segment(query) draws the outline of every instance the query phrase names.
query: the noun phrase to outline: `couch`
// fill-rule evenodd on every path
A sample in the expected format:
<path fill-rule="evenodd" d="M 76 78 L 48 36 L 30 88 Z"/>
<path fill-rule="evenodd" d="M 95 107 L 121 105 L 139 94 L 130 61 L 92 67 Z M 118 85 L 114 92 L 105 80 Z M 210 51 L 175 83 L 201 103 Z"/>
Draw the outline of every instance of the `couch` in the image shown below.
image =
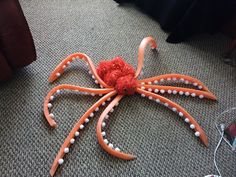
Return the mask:
<path fill-rule="evenodd" d="M 18 0 L 1 0 L 0 3 L 0 72 L 0 81 L 5 81 L 11 78 L 14 71 L 18 69 L 28 65 L 33 62 L 36 58 L 36 53 L 32 36 L 25 18 Z"/>

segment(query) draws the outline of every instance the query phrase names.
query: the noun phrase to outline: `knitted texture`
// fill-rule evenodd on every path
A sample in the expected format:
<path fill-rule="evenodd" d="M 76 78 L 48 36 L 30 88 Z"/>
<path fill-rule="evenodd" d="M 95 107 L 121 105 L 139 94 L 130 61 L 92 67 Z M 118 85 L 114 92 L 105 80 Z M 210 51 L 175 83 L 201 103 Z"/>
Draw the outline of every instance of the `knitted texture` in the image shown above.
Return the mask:
<path fill-rule="evenodd" d="M 137 83 L 136 79 L 134 79 L 135 72 L 132 66 L 127 63 L 120 57 L 116 57 L 110 61 L 101 61 L 98 66 L 97 68 L 97 72 L 100 77 L 104 82 L 110 86 L 114 86 L 118 93 L 118 94 L 127 95 L 131 95 L 135 93 L 135 88 L 137 87 Z"/>

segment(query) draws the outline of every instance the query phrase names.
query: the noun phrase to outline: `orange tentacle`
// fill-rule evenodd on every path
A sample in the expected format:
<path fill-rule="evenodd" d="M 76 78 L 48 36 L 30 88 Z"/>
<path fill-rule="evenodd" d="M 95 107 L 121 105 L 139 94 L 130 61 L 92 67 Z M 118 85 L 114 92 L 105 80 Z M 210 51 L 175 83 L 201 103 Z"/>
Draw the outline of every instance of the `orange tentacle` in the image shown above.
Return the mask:
<path fill-rule="evenodd" d="M 156 94 L 152 93 L 148 91 L 143 90 L 139 88 L 138 87 L 136 91 L 142 95 L 142 96 L 146 96 L 150 98 L 148 99 L 155 99 L 157 103 L 162 103 L 166 106 L 173 110 L 173 111 L 178 113 L 180 117 L 184 117 L 184 120 L 185 122 L 190 124 L 190 128 L 195 130 L 195 135 L 200 138 L 200 139 L 206 147 L 207 145 L 208 147 L 208 139 L 204 131 L 203 130 L 194 118 L 183 108 L 179 105 L 166 98 Z"/>
<path fill-rule="evenodd" d="M 181 81 L 186 84 L 192 84 L 202 90 L 210 92 L 208 88 L 199 80 L 193 77 L 187 75 L 177 74 L 166 74 L 157 76 L 149 78 L 148 78 L 141 80 L 139 80 L 139 83 L 146 84 L 153 84 L 151 83 L 157 84 L 162 82 L 166 80 L 169 81 L 177 81 L 177 80 Z"/>
<path fill-rule="evenodd" d="M 97 134 L 98 141 L 101 146 L 105 151 L 114 156 L 125 160 L 131 160 L 135 158 L 135 156 L 121 152 L 118 150 L 113 148 L 113 144 L 112 146 L 109 146 L 107 143 L 109 142 L 105 142 L 103 138 L 102 131 L 102 125 L 104 124 L 104 120 L 106 116 L 113 108 L 122 98 L 123 97 L 122 95 L 118 95 L 107 107 L 103 112 L 100 117 L 97 124 L 96 134 Z"/>
<path fill-rule="evenodd" d="M 150 44 L 150 45 L 152 49 L 156 49 L 157 47 L 157 45 L 155 41 L 152 37 L 147 37 L 143 39 L 139 47 L 138 52 L 138 64 L 137 69 L 135 74 L 135 78 L 137 78 L 140 74 L 142 70 L 144 58 L 145 49 L 148 44 Z"/>
<path fill-rule="evenodd" d="M 193 97 L 198 96 L 200 98 L 208 98 L 214 100 L 216 100 L 217 99 L 215 95 L 214 95 L 210 92 L 204 91 L 193 89 L 181 87 L 166 86 L 154 85 L 143 85 L 139 88 L 144 89 L 153 92 L 158 93 L 158 92 L 163 94 L 164 93 L 175 94 L 179 93 L 180 95 L 191 96 Z"/>
<path fill-rule="evenodd" d="M 49 78 L 49 82 L 53 82 L 54 81 L 63 73 L 65 68 L 73 61 L 77 59 L 81 59 L 85 61 L 89 66 L 94 79 L 95 79 L 95 82 L 100 84 L 101 86 L 106 88 L 110 88 L 112 86 L 108 86 L 98 75 L 96 71 L 96 69 L 92 61 L 86 54 L 80 53 L 75 53 L 70 55 L 59 64 L 54 70 L 51 74 Z"/>
<path fill-rule="evenodd" d="M 69 152 L 69 148 L 71 144 L 73 144 L 75 140 L 74 138 L 78 135 L 79 135 L 79 130 L 82 129 L 83 129 L 84 125 L 82 124 L 87 123 L 88 123 L 88 119 L 99 106 L 107 100 L 116 94 L 116 91 L 111 91 L 111 92 L 107 94 L 98 101 L 87 110 L 86 112 L 79 120 L 74 126 L 73 128 L 65 140 L 58 153 L 54 161 L 50 170 L 50 175 L 53 177 L 59 165 L 63 163 L 64 160 L 63 159 L 64 155 Z"/>
<path fill-rule="evenodd" d="M 49 113 L 49 109 L 48 109 L 51 105 L 50 100 L 52 100 L 54 96 L 52 95 L 58 92 L 60 92 L 60 90 L 70 90 L 84 92 L 94 94 L 105 94 L 110 92 L 114 90 L 113 88 L 101 89 L 95 89 L 82 87 L 65 84 L 63 84 L 53 88 L 47 95 L 45 98 L 44 103 L 44 112 L 45 118 L 46 118 L 48 122 L 51 127 L 56 127 L 57 124 L 56 123 L 54 119 L 54 115 Z"/>

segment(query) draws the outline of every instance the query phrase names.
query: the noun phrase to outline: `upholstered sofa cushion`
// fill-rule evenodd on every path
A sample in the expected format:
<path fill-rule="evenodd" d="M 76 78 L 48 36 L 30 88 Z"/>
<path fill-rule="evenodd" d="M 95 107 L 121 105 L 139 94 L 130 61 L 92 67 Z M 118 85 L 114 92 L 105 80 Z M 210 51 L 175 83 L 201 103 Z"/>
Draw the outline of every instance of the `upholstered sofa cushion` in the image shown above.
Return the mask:
<path fill-rule="evenodd" d="M 0 70 L 1 68 L 0 77 L 0 81 L 9 79 L 11 75 L 14 70 L 25 66 L 33 62 L 36 58 L 36 54 L 34 45 L 32 37 L 27 23 L 19 3 L 18 0 L 2 0 L 0 3 Z"/>

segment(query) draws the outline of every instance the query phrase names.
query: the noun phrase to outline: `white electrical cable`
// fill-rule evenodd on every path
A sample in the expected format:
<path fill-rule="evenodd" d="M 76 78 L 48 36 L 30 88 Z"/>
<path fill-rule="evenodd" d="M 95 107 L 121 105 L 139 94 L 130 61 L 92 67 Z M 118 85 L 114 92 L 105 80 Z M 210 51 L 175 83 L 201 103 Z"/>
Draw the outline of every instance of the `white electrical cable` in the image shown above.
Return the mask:
<path fill-rule="evenodd" d="M 218 121 L 221 116 L 227 113 L 229 113 L 235 110 L 236 110 L 236 107 L 234 107 L 229 109 L 228 109 L 224 111 L 220 114 L 218 115 L 215 121 L 215 125 L 219 133 L 221 134 L 222 131 L 219 129 L 219 126 Z M 232 150 L 232 146 L 228 140 L 223 136 L 223 139 L 230 147 Z M 222 123 L 221 125 L 223 125 Z"/>
<path fill-rule="evenodd" d="M 222 139 L 223 137 L 223 139 L 230 147 L 232 150 L 232 146 L 228 140 L 223 136 Z M 216 124 L 216 126 L 217 129 L 220 135 L 222 132 Z"/>
<path fill-rule="evenodd" d="M 222 177 L 222 176 L 216 162 L 216 154 L 219 147 L 224 137 L 224 130 L 222 130 L 221 134 L 220 132 L 221 137 L 215 149 L 214 154 L 214 164 L 217 171 L 220 176 L 221 177 Z"/>
<path fill-rule="evenodd" d="M 222 142 L 223 139 L 227 144 L 228 144 L 231 149 L 229 150 L 232 150 L 232 146 L 228 140 L 224 137 L 225 124 L 220 124 L 219 126 L 218 121 L 218 120 L 220 117 L 221 116 L 226 113 L 228 113 L 232 111 L 236 110 L 236 107 L 234 107 L 232 108 L 222 112 L 221 114 L 217 116 L 215 123 L 215 126 L 218 131 L 220 135 L 221 136 L 219 141 L 215 149 L 214 154 L 214 165 L 217 171 L 220 176 L 214 175 L 208 175 L 204 177 L 214 176 L 217 177 L 222 177 L 221 173 L 217 165 L 216 158 L 217 151 L 219 148 Z"/>

